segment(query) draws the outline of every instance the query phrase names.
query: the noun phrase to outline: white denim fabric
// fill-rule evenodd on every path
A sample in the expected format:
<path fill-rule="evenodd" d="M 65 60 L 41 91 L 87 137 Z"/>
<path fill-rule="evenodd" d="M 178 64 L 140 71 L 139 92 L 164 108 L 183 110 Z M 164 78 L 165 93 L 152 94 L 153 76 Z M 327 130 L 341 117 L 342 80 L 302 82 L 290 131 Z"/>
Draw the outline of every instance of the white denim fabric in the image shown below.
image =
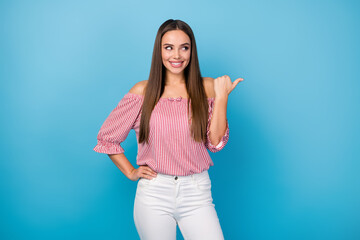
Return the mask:
<path fill-rule="evenodd" d="M 134 208 L 133 215 L 136 228 L 141 240 L 176 240 L 176 226 L 177 224 L 185 240 L 224 240 L 223 234 L 213 201 L 211 190 L 211 182 L 207 169 L 203 172 L 186 176 L 175 176 L 158 173 L 156 177 L 150 180 L 141 177 L 138 181 L 134 204 Z"/>

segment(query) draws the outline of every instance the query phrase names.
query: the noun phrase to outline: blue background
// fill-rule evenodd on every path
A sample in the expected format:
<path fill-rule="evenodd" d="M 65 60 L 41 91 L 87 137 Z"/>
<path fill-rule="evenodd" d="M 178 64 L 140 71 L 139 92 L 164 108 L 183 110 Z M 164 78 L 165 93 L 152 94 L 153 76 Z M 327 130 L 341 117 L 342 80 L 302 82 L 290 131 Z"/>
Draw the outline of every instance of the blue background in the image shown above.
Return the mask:
<path fill-rule="evenodd" d="M 239 77 L 245 78 L 230 95 L 228 105 L 230 141 L 222 151 L 211 154 L 215 164 L 209 171 L 213 184 L 213 198 L 226 239 L 260 240 L 264 239 L 360 239 L 359 128 L 360 5 L 358 1 L 212 1 L 133 1 L 35 1 L 0 1 L 0 102 L 1 110 L 0 239 L 138 239 L 132 215 L 136 184 L 125 177 L 106 155 L 94 152 L 98 130 L 112 109 L 136 82 L 147 79 L 149 73 L 154 40 L 158 27 L 169 18 L 185 20 L 195 32 L 202 75 L 215 78 L 227 74 L 234 80 Z M 127 140 L 122 144 L 128 158 L 134 166 L 137 150 L 135 132 L 131 131 Z"/>

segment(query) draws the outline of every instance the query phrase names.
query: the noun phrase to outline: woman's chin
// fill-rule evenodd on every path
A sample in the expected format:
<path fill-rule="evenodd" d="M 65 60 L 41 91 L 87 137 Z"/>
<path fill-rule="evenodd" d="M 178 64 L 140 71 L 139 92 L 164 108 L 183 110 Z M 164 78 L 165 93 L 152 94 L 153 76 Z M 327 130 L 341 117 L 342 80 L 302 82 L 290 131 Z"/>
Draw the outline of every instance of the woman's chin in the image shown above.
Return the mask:
<path fill-rule="evenodd" d="M 182 74 L 183 74 L 184 69 L 177 69 L 175 70 L 171 69 L 167 69 L 168 72 L 175 75 Z"/>

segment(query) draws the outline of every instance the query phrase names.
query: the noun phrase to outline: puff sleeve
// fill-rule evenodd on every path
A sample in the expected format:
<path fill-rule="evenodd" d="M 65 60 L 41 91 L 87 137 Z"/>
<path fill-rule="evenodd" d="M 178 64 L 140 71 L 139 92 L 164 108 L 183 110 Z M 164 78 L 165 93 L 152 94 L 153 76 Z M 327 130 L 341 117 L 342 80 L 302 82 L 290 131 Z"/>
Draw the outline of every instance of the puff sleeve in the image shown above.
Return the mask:
<path fill-rule="evenodd" d="M 120 145 L 127 137 L 131 129 L 133 129 L 137 118 L 139 117 L 142 105 L 142 98 L 137 97 L 133 94 L 127 93 L 120 101 L 116 107 L 112 111 L 107 118 L 101 127 L 98 133 L 97 138 L 97 144 L 93 150 L 100 153 L 113 154 L 119 154 L 125 152 L 125 151 Z"/>
<path fill-rule="evenodd" d="M 213 113 L 214 102 L 213 98 L 210 102 L 209 107 L 209 113 L 207 129 L 207 138 L 205 144 L 206 148 L 210 150 L 212 152 L 217 152 L 223 149 L 227 143 L 229 139 L 229 128 L 228 119 L 226 119 L 226 123 L 227 125 L 225 133 L 222 137 L 220 141 L 216 146 L 212 144 L 209 136 L 210 134 L 210 125 Z"/>

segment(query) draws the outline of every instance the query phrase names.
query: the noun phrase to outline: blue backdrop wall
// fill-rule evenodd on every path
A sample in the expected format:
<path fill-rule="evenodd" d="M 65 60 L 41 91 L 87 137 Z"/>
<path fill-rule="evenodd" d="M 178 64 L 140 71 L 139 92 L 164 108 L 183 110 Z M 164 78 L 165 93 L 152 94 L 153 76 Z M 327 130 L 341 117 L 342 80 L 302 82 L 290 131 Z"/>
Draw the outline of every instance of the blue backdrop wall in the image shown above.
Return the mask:
<path fill-rule="evenodd" d="M 109 113 L 136 82 L 147 79 L 149 73 L 154 40 L 158 27 L 169 18 L 184 20 L 192 27 L 196 37 L 202 75 L 215 78 L 227 74 L 234 80 L 239 77 L 245 78 L 230 95 L 228 105 L 230 136 L 229 144 L 220 152 L 211 154 L 215 164 L 209 171 L 213 184 L 213 198 L 226 239 L 262 240 L 273 239 L 360 239 L 359 138 L 360 96 L 359 92 L 360 38 L 360 5 L 358 1 L 340 0 L 316 1 L 183 1 L 179 2 L 159 1 L 39 1 L 14 1 L 0 2 L 0 98 L 1 114 L 0 234 L 0 239 L 138 239 L 132 216 L 136 184 L 125 177 L 106 155 L 94 152 L 97 132 Z M 131 131 L 127 140 L 122 144 L 128 158 L 135 166 L 137 147 L 135 132 Z"/>

